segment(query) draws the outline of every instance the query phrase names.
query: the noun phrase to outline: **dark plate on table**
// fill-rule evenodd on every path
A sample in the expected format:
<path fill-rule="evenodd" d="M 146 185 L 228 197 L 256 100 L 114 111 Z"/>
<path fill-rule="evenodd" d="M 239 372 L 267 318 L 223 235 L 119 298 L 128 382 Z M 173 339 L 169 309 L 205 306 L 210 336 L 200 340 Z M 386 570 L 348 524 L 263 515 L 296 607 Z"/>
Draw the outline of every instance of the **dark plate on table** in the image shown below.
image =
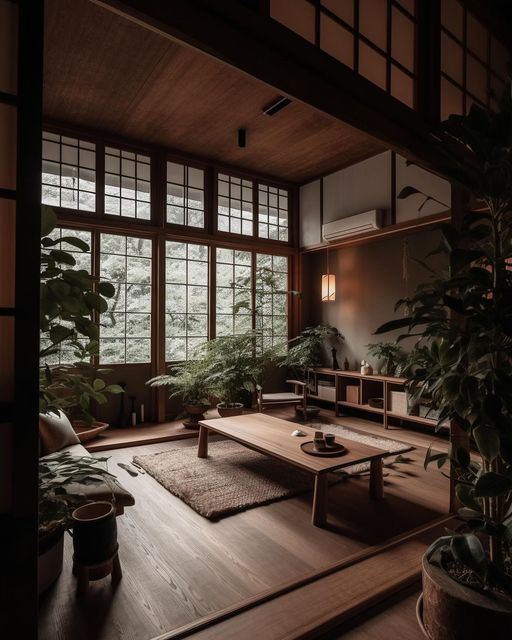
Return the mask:
<path fill-rule="evenodd" d="M 343 445 L 336 443 L 331 446 L 326 446 L 321 449 L 317 449 L 313 441 L 309 441 L 301 444 L 301 448 L 306 454 L 324 457 L 330 457 L 339 456 L 344 454 L 348 451 Z"/>

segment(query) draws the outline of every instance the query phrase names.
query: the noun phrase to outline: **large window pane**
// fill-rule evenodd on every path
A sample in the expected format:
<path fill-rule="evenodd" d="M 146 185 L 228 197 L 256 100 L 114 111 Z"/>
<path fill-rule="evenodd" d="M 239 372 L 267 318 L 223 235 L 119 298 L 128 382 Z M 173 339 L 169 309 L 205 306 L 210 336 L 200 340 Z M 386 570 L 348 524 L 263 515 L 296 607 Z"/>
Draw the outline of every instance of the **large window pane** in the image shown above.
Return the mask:
<path fill-rule="evenodd" d="M 106 146 L 105 153 L 105 198 L 104 205 L 106 214 L 145 220 L 151 220 L 151 187 L 150 183 L 151 173 L 150 158 L 145 155 Z"/>
<path fill-rule="evenodd" d="M 42 203 L 47 205 L 90 212 L 94 212 L 96 208 L 96 167 L 95 144 L 74 138 L 48 132 L 43 132 L 42 153 Z"/>
<path fill-rule="evenodd" d="M 243 333 L 252 328 L 252 259 L 251 252 L 220 248 L 216 249 L 216 337 Z"/>
<path fill-rule="evenodd" d="M 274 256 L 267 254 L 256 254 L 256 278 L 255 289 L 256 311 L 256 328 L 262 332 L 262 346 L 267 347 L 286 343 L 288 335 L 288 259 L 283 256 Z"/>
<path fill-rule="evenodd" d="M 258 184 L 258 233 L 259 237 L 283 241 L 288 241 L 289 211 L 289 199 L 287 190 L 262 184 Z"/>
<path fill-rule="evenodd" d="M 218 218 L 217 222 L 218 230 L 243 235 L 253 235 L 253 184 L 251 181 L 223 174 L 218 174 L 217 188 L 218 190 Z"/>
<path fill-rule="evenodd" d="M 167 162 L 167 191 L 166 200 L 167 222 L 171 224 L 175 224 L 199 228 L 205 228 L 205 205 L 204 170 L 172 162 Z"/>
<path fill-rule="evenodd" d="M 152 241 L 144 238 L 102 233 L 100 240 L 100 279 L 114 283 L 116 290 L 115 296 L 109 300 L 109 311 L 102 315 L 100 329 L 100 362 L 105 363 L 128 363 L 149 362 L 151 358 L 151 293 L 152 271 Z"/>
<path fill-rule="evenodd" d="M 207 245 L 166 241 L 166 269 L 165 273 L 166 291 L 165 301 L 166 323 L 166 361 L 177 361 L 186 360 L 194 357 L 194 352 L 208 340 L 209 298 L 209 258 Z"/>

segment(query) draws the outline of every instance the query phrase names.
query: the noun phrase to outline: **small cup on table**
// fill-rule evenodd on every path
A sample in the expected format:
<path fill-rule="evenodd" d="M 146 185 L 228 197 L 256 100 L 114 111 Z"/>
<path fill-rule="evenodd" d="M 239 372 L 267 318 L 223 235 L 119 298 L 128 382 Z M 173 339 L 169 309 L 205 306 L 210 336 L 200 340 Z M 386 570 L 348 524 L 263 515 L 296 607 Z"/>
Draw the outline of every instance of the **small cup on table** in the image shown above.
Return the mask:
<path fill-rule="evenodd" d="M 325 444 L 327 447 L 331 447 L 335 445 L 336 443 L 334 434 L 325 434 Z"/>

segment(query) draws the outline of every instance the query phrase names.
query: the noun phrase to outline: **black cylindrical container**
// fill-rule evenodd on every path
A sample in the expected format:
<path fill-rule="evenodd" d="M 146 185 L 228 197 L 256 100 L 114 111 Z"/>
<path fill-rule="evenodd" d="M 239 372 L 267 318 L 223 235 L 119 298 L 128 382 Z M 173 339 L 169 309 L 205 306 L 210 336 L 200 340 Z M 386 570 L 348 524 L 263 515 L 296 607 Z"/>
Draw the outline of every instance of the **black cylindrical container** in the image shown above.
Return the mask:
<path fill-rule="evenodd" d="M 111 558 L 117 550 L 117 527 L 114 507 L 110 502 L 98 501 L 79 507 L 72 512 L 73 524 L 73 535 L 74 561 L 79 564 L 89 566 L 99 564 Z"/>

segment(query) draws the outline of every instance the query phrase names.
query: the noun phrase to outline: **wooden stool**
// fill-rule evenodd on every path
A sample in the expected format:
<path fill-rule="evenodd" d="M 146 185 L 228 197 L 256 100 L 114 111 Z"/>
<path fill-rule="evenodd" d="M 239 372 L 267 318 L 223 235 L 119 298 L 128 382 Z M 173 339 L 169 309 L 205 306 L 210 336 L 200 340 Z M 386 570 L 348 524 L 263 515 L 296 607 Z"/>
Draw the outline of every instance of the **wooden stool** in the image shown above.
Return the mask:
<path fill-rule="evenodd" d="M 89 581 L 94 581 L 105 577 L 111 574 L 112 584 L 117 584 L 122 577 L 122 573 L 117 547 L 113 556 L 102 562 L 94 565 L 82 565 L 75 561 L 73 565 L 73 572 L 77 578 L 77 596 L 83 596 L 88 592 Z"/>

